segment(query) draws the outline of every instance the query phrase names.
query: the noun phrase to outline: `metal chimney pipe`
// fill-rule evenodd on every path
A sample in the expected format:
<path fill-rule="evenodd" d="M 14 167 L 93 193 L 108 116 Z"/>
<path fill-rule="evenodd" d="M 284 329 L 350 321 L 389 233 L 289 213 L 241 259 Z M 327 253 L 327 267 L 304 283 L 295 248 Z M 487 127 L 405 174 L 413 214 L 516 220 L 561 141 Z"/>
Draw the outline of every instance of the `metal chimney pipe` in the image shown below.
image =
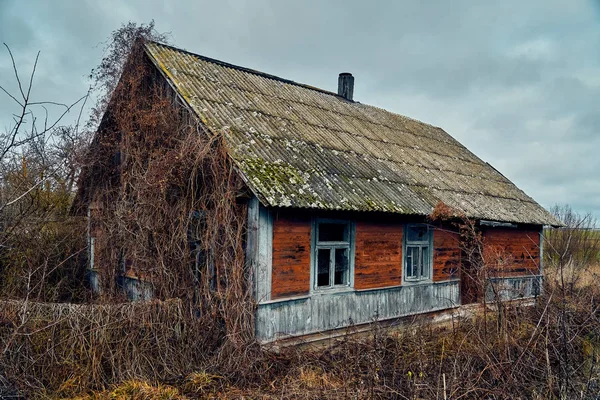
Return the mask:
<path fill-rule="evenodd" d="M 339 74 L 338 83 L 338 95 L 344 97 L 346 100 L 353 101 L 354 78 L 351 73 L 344 72 Z"/>

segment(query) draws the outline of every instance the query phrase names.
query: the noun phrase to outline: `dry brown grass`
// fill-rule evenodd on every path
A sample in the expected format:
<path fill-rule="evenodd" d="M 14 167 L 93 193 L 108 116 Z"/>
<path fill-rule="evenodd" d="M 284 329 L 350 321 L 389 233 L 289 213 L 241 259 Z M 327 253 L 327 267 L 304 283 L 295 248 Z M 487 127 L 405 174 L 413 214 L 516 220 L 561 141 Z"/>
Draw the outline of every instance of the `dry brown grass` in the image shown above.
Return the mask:
<path fill-rule="evenodd" d="M 148 382 L 136 380 L 131 380 L 122 383 L 111 390 L 72 398 L 74 400 L 149 400 L 184 400 L 189 398 L 180 394 L 179 390 L 173 386 L 156 384 L 156 385 L 149 384 Z"/>
<path fill-rule="evenodd" d="M 594 263 L 589 265 L 577 266 L 573 263 L 569 263 L 564 267 L 562 272 L 567 283 L 573 282 L 574 286 L 580 289 L 596 285 L 600 285 L 600 263 Z M 559 267 L 551 267 L 545 269 L 545 278 L 555 285 L 560 285 L 561 277 L 561 272 Z"/>
<path fill-rule="evenodd" d="M 76 312 L 61 312 L 56 326 L 34 316 L 42 314 L 43 306 L 31 305 L 29 317 L 16 333 L 7 328 L 8 321 L 19 324 L 21 315 L 18 309 L 2 314 L 5 321 L 0 343 L 8 349 L 2 365 L 6 374 L 32 397 L 75 398 L 83 393 L 85 399 L 182 399 L 205 398 L 234 399 L 238 398 L 269 399 L 405 398 L 496 399 L 595 398 L 600 394 L 600 290 L 597 285 L 582 286 L 562 299 L 561 288 L 548 284 L 543 295 L 530 307 L 506 307 L 441 328 L 424 325 L 393 332 L 375 325 L 369 336 L 345 336 L 325 347 L 281 349 L 279 353 L 268 352 L 257 347 L 248 347 L 244 366 L 235 363 L 241 356 L 234 352 L 203 353 L 197 342 L 202 336 L 201 331 L 190 331 L 189 336 L 175 340 L 163 335 L 172 326 L 191 323 L 173 318 L 178 314 L 165 314 L 165 318 L 151 317 L 160 309 L 150 304 L 129 305 L 136 312 L 126 313 L 93 329 L 87 321 L 102 320 L 100 309 L 82 307 Z M 144 335 L 133 335 L 140 329 L 146 330 Z"/>
<path fill-rule="evenodd" d="M 64 396 L 107 387 L 114 383 L 130 380 L 142 379 L 153 381 L 173 379 L 193 371 L 194 366 L 206 361 L 215 345 L 215 327 L 211 325 L 212 318 L 200 317 L 194 307 L 179 300 L 160 302 L 90 305 L 41 303 L 17 301 L 4 301 L 0 303 L 2 323 L 0 327 L 0 347 L 3 351 L 0 358 L 0 370 L 15 385 L 28 394 L 49 392 Z"/>
<path fill-rule="evenodd" d="M 583 287 L 600 284 L 600 263 L 597 263 L 583 269 L 579 282 L 580 287 Z"/>

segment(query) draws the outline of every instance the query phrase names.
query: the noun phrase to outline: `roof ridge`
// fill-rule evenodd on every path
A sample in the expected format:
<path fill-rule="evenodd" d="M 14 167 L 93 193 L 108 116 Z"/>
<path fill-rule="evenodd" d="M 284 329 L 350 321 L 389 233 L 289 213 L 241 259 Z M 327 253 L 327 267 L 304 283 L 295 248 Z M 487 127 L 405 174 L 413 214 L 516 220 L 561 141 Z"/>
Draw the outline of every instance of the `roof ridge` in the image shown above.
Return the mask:
<path fill-rule="evenodd" d="M 336 97 L 336 98 L 348 101 L 354 103 L 363 104 L 353 100 L 348 100 L 334 92 L 288 79 L 239 65 L 233 64 L 220 60 L 202 55 L 180 48 L 164 43 L 156 41 L 148 40 L 146 44 L 151 43 L 193 56 L 205 61 L 225 67 L 249 73 L 269 79 L 301 87 Z"/>
<path fill-rule="evenodd" d="M 450 136 L 456 141 L 456 139 L 442 128 L 441 127 L 406 115 L 380 107 L 375 105 L 364 103 L 359 103 L 363 106 L 374 108 L 385 112 L 411 121 L 437 129 L 442 130 L 442 131 Z M 462 144 L 460 146 L 464 147 Z"/>

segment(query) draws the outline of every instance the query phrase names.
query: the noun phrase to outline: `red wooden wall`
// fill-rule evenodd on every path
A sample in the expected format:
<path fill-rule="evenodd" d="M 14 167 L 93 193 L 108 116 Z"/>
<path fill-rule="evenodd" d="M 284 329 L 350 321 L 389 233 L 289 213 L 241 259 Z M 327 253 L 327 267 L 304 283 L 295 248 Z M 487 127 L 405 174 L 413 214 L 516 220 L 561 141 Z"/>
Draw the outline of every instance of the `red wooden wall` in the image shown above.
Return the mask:
<path fill-rule="evenodd" d="M 309 294 L 310 288 L 311 216 L 286 211 L 275 213 L 273 221 L 273 245 L 271 298 L 276 299 Z M 358 290 L 389 287 L 402 284 L 402 222 L 371 221 L 360 220 L 356 222 L 355 241 L 354 288 Z M 492 276 L 513 276 L 535 274 L 539 274 L 540 239 L 538 230 L 522 230 L 511 228 L 484 228 L 483 232 L 485 257 L 488 262 L 499 259 L 491 271 Z M 460 278 L 461 252 L 458 233 L 449 228 L 434 228 L 433 239 L 433 279 L 435 282 Z"/>
<path fill-rule="evenodd" d="M 490 274 L 493 276 L 519 276 L 535 274 L 539 274 L 540 270 L 540 234 L 539 230 L 530 229 L 528 230 L 519 230 L 512 228 L 488 228 L 483 230 L 484 258 L 487 264 L 490 265 Z"/>
<path fill-rule="evenodd" d="M 451 228 L 435 228 L 433 235 L 433 281 L 440 281 L 459 278 L 461 257 L 461 251 L 459 242 L 460 238 L 458 233 L 452 231 Z"/>
<path fill-rule="evenodd" d="M 402 281 L 402 224 L 387 224 L 358 221 L 356 225 L 355 252 L 355 265 L 354 288 L 359 289 L 365 289 L 387 287 L 400 285 Z"/>
<path fill-rule="evenodd" d="M 310 289 L 310 258 L 311 236 L 311 222 L 310 217 L 296 216 L 286 213 L 278 213 L 273 220 L 272 278 L 271 298 L 274 299 L 308 294 Z"/>

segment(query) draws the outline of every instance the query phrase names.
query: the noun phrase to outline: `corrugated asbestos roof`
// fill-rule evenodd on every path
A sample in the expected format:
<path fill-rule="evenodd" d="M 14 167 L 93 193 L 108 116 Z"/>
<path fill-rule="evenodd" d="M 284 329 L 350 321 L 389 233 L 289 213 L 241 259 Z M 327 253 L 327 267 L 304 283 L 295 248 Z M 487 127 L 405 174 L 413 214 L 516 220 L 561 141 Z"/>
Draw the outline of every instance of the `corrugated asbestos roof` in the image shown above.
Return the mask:
<path fill-rule="evenodd" d="M 375 107 L 345 100 L 333 93 L 218 61 L 156 43 L 147 43 L 146 48 L 150 57 L 207 126 L 225 133 L 231 156 L 251 189 L 264 204 L 269 206 L 388 212 L 428 216 L 439 200 L 471 217 L 499 221 L 553 225 L 558 223 L 549 213 L 492 167 L 478 158 L 442 129 Z"/>

